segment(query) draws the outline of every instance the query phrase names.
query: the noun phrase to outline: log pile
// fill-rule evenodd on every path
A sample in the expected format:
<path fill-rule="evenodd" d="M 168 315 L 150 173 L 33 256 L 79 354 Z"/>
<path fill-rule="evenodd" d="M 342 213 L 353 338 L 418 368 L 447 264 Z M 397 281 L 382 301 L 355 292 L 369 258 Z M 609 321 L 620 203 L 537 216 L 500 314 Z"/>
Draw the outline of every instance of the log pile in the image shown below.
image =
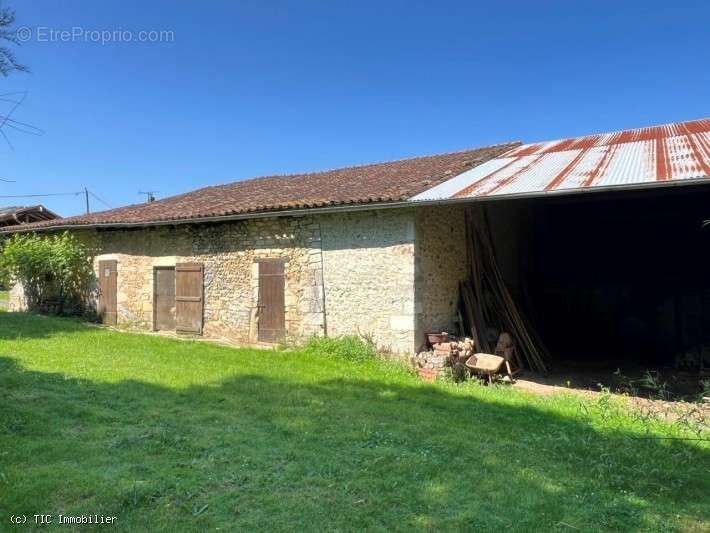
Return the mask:
<path fill-rule="evenodd" d="M 457 358 L 462 357 L 467 357 L 473 354 L 475 345 L 473 339 L 467 337 L 460 341 L 452 340 L 454 341 L 440 343 L 433 346 L 434 356 L 445 356 Z"/>
<path fill-rule="evenodd" d="M 480 350 L 489 353 L 494 351 L 499 355 L 503 356 L 517 368 L 527 368 L 540 372 L 546 372 L 545 360 L 547 355 L 542 343 L 516 305 L 504 281 L 497 263 L 488 221 L 483 208 L 468 210 L 466 216 L 467 248 L 470 271 L 469 279 L 460 284 L 459 318 L 463 332 L 471 336 Z M 509 332 L 508 337 L 497 345 L 493 344 L 498 336 L 495 332 Z M 518 349 L 511 349 L 514 340 Z"/>

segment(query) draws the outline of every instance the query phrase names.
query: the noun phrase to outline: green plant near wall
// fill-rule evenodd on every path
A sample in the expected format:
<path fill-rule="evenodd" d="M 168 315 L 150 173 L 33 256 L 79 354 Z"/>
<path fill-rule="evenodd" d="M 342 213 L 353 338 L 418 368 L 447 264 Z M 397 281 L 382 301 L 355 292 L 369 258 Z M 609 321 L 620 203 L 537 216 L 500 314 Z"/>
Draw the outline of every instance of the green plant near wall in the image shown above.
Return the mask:
<path fill-rule="evenodd" d="M 39 312 L 64 315 L 86 314 L 89 310 L 87 306 L 96 287 L 96 280 L 92 265 L 92 256 L 87 246 L 78 240 L 69 232 L 51 235 L 23 234 L 14 235 L 3 243 L 0 258 L 0 279 L 5 279 L 13 283 L 19 282 L 23 287 L 28 309 Z"/>
<path fill-rule="evenodd" d="M 331 337 L 311 336 L 303 346 L 303 350 L 307 353 L 316 354 L 322 356 L 335 357 L 352 361 L 362 361 L 371 360 L 377 357 L 378 352 L 374 342 L 370 337 L 363 335 L 346 335 L 348 336 Z"/>
<path fill-rule="evenodd" d="M 2 268 L 2 256 L 1 254 L 4 247 L 4 242 L 6 241 L 7 237 L 3 235 L 0 235 L 0 290 L 4 291 L 8 289 L 10 281 L 9 279 L 9 275 L 6 269 Z"/>

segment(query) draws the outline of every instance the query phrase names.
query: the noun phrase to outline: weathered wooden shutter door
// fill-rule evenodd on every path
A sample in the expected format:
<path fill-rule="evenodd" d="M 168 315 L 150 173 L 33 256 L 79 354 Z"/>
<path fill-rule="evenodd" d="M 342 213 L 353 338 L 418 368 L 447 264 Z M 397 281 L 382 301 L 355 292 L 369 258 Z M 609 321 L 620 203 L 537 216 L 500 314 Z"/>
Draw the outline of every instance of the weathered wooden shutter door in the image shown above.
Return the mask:
<path fill-rule="evenodd" d="M 258 341 L 271 343 L 276 342 L 284 338 L 286 333 L 285 324 L 285 277 L 284 270 L 285 262 L 281 260 L 261 260 L 259 264 L 259 304 L 258 327 Z"/>
<path fill-rule="evenodd" d="M 171 267 L 156 267 L 154 271 L 154 307 L 155 311 L 154 328 L 156 330 L 170 331 L 175 330 L 176 325 L 175 316 L 175 269 Z"/>
<path fill-rule="evenodd" d="M 98 312 L 104 324 L 111 325 L 116 325 L 117 321 L 117 260 L 103 260 L 99 262 L 99 297 Z"/>
<path fill-rule="evenodd" d="M 203 326 L 203 265 L 199 263 L 181 263 L 176 265 L 175 272 L 175 294 L 176 316 L 176 332 L 201 334 Z"/>

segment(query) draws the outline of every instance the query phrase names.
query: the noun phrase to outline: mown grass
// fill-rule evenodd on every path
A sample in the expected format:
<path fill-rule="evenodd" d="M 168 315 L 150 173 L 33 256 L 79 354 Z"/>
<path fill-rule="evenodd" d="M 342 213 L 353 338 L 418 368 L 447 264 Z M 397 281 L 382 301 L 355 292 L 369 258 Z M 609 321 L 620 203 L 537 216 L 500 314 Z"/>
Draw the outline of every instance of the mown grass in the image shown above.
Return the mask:
<path fill-rule="evenodd" d="M 12 513 L 99 513 L 118 516 L 116 525 L 95 528 L 125 531 L 359 531 L 364 530 L 577 531 L 706 531 L 709 525 L 710 451 L 705 442 L 656 438 L 699 436 L 684 429 L 638 420 L 606 397 L 600 403 L 571 396 L 535 397 L 507 388 L 424 384 L 395 364 L 374 360 L 351 361 L 310 351 L 275 352 L 228 348 L 210 344 L 107 331 L 68 320 L 2 312 L 0 326 L 0 530 L 14 530 L 7 520 Z"/>

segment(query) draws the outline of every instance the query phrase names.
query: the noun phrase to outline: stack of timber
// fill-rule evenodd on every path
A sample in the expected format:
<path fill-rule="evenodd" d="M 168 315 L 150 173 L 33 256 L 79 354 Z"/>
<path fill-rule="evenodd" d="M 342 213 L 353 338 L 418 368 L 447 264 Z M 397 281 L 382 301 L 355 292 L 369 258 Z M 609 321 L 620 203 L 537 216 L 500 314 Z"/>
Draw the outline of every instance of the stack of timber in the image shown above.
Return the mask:
<path fill-rule="evenodd" d="M 515 366 L 543 373 L 547 371 L 545 364 L 547 353 L 538 337 L 519 310 L 505 284 L 497 262 L 487 217 L 482 207 L 468 209 L 466 215 L 467 249 L 470 271 L 469 279 L 460 284 L 459 319 L 464 333 L 472 337 L 476 345 L 481 351 L 501 355 Z M 509 332 L 509 337 L 502 339 L 498 339 L 498 332 Z M 496 339 L 500 340 L 496 346 Z"/>

